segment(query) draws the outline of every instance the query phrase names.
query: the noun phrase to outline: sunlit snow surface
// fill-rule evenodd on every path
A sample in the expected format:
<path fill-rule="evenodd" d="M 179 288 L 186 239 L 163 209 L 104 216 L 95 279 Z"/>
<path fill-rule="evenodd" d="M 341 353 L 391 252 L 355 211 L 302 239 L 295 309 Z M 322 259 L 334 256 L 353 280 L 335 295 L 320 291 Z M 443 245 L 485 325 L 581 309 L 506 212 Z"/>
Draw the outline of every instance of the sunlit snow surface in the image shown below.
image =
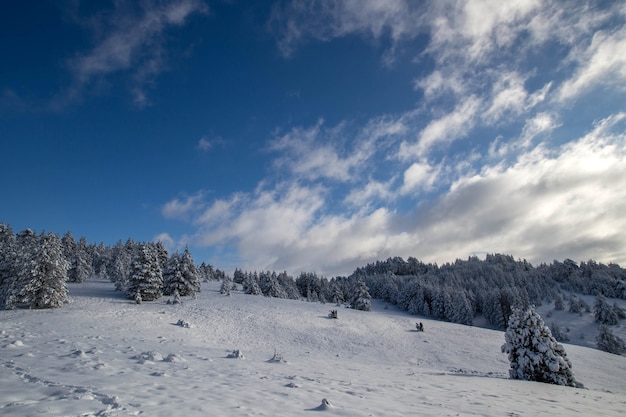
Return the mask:
<path fill-rule="evenodd" d="M 5 416 L 296 416 L 319 415 L 358 416 L 519 416 L 624 415 L 626 408 L 626 358 L 579 346 L 565 345 L 576 376 L 587 388 L 577 389 L 508 379 L 508 359 L 499 350 L 504 341 L 503 332 L 434 321 L 411 316 L 376 301 L 370 313 L 340 308 L 337 320 L 327 318 L 333 305 L 250 296 L 235 292 L 229 297 L 219 295 L 219 283 L 203 284 L 203 290 L 195 300 L 183 299 L 183 305 L 166 305 L 167 298 L 139 305 L 120 296 L 107 281 L 70 285 L 72 303 L 61 309 L 0 311 L 0 415 Z M 415 321 L 423 321 L 425 332 L 415 332 Z M 189 324 L 189 328 L 177 324 L 180 320 Z M 243 358 L 232 354 L 237 349 Z"/>

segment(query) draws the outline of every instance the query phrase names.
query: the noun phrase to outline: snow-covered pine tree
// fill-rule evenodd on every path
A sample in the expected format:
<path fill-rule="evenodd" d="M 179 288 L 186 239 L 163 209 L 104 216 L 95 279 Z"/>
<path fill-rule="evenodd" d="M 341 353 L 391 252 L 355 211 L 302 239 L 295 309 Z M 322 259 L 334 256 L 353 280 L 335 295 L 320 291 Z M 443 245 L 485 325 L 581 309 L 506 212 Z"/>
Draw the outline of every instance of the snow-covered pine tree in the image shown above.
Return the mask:
<path fill-rule="evenodd" d="M 147 301 L 154 301 L 162 296 L 163 277 L 159 259 L 157 253 L 152 244 L 142 244 L 137 247 L 130 265 L 130 271 L 128 279 L 128 286 L 126 292 L 128 298 L 136 300 Z"/>
<path fill-rule="evenodd" d="M 596 338 L 597 346 L 600 350 L 615 354 L 620 354 L 626 349 L 626 345 L 624 340 L 613 334 L 613 332 L 605 325 L 600 325 L 599 329 L 599 333 Z"/>
<path fill-rule="evenodd" d="M 560 326 L 556 322 L 552 322 L 549 327 L 552 334 L 555 339 L 559 342 L 565 342 L 569 341 L 569 339 L 566 331 L 563 331 Z"/>
<path fill-rule="evenodd" d="M 241 270 L 237 268 L 236 268 L 233 274 L 233 281 L 234 283 L 243 285 L 246 278 L 246 274 Z"/>
<path fill-rule="evenodd" d="M 583 311 L 582 307 L 578 299 L 577 299 L 575 295 L 571 294 L 570 293 L 569 300 L 569 312 L 576 313 L 577 313 L 582 316 L 582 311 Z"/>
<path fill-rule="evenodd" d="M 169 257 L 168 253 L 163 244 L 161 241 L 157 241 L 159 242 L 153 243 L 154 250 L 156 251 L 159 262 L 162 270 L 164 269 Z"/>
<path fill-rule="evenodd" d="M 68 258 L 70 266 L 68 272 L 68 280 L 71 282 L 79 282 L 77 283 L 85 282 L 87 278 L 93 275 L 92 261 L 90 252 L 87 241 L 85 237 L 81 237 L 75 246 L 74 253 Z"/>
<path fill-rule="evenodd" d="M 16 250 L 16 237 L 11 227 L 3 223 L 0 223 L 0 308 L 5 308 L 6 303 L 13 280 L 15 276 L 16 266 L 16 259 L 17 255 Z"/>
<path fill-rule="evenodd" d="M 474 313 L 471 303 L 468 298 L 466 293 L 461 291 L 451 293 L 452 302 L 451 309 L 446 309 L 446 317 L 450 322 L 468 325 L 472 325 Z"/>
<path fill-rule="evenodd" d="M 259 280 L 258 275 L 255 271 L 254 273 L 248 273 L 244 282 L 244 286 L 246 294 L 257 295 L 261 295 L 262 293 L 261 289 L 259 285 Z"/>
<path fill-rule="evenodd" d="M 356 281 L 353 288 L 351 302 L 351 307 L 356 310 L 369 311 L 371 310 L 371 297 L 369 291 L 362 278 L 358 277 Z"/>
<path fill-rule="evenodd" d="M 565 306 L 564 307 L 564 302 L 563 297 L 562 297 L 560 292 L 556 294 L 555 301 L 555 310 L 564 310 Z"/>
<path fill-rule="evenodd" d="M 320 289 L 320 280 L 316 273 L 312 273 L 302 272 L 295 282 L 301 296 L 305 297 L 307 301 L 311 302 L 315 302 L 319 301 Z"/>
<path fill-rule="evenodd" d="M 27 284 L 30 276 L 31 262 L 39 248 L 40 243 L 38 235 L 30 229 L 26 229 L 16 234 L 14 249 L 14 258 L 12 264 L 12 275 L 5 290 L 5 300 L 4 307 L 8 309 L 17 307 L 18 294 L 21 288 Z"/>
<path fill-rule="evenodd" d="M 73 258 L 76 251 L 76 241 L 70 230 L 61 238 L 63 253 L 67 261 L 70 262 Z"/>
<path fill-rule="evenodd" d="M 167 296 L 173 295 L 176 290 L 180 296 L 180 290 L 183 286 L 183 281 L 180 264 L 181 257 L 177 252 L 172 254 L 166 263 L 164 268 L 162 272 L 163 274 L 163 294 Z"/>
<path fill-rule="evenodd" d="M 598 295 L 594 304 L 594 317 L 596 322 L 607 325 L 613 325 L 618 324 L 619 318 L 618 313 L 608 302 L 602 294 Z"/>
<path fill-rule="evenodd" d="M 512 379 L 517 379 L 542 382 L 570 386 L 581 386 L 575 379 L 572 369 L 572 365 L 562 345 L 557 342 L 533 306 L 527 309 L 514 308 L 505 335 L 505 343 L 501 348 L 503 353 L 507 353 L 510 364 L 509 374 Z"/>
<path fill-rule="evenodd" d="M 16 277 L 12 284 L 7 303 L 8 308 L 20 307 L 37 308 L 56 308 L 61 307 L 68 302 L 67 276 L 68 264 L 63 253 L 61 242 L 57 235 L 51 233 L 40 236 L 37 243 L 29 246 L 30 250 L 22 252 L 22 261 Z"/>
<path fill-rule="evenodd" d="M 112 255 L 108 269 L 109 278 L 115 285 L 115 290 L 118 291 L 126 292 L 131 261 L 132 261 L 132 253 L 133 249 L 123 244 L 120 240 L 112 250 Z"/>
<path fill-rule="evenodd" d="M 296 300 L 300 299 L 300 294 L 293 277 L 289 276 L 285 270 L 277 275 L 277 279 L 282 288 L 284 289 L 287 296 L 287 298 Z"/>
<path fill-rule="evenodd" d="M 230 276 L 226 275 L 222 281 L 220 289 L 220 293 L 223 295 L 230 296 L 230 292 L 232 288 L 233 284 L 233 282 Z"/>
<path fill-rule="evenodd" d="M 110 280 L 109 271 L 109 266 L 111 263 L 111 259 L 113 251 L 111 247 L 108 247 L 101 243 L 94 247 L 93 258 L 93 267 L 95 275 L 101 279 L 106 280 Z"/>
<path fill-rule="evenodd" d="M 182 255 L 177 253 L 172 254 L 168 260 L 163 272 L 164 284 L 164 295 L 171 295 L 176 291 L 182 296 L 191 296 L 200 291 L 200 280 L 198 270 L 195 266 L 193 259 L 187 247 Z"/>
<path fill-rule="evenodd" d="M 184 285 L 184 289 L 179 289 L 180 296 L 193 296 L 201 290 L 200 277 L 196 266 L 188 247 L 186 246 L 180 261 L 181 273 Z"/>
<path fill-rule="evenodd" d="M 285 291 L 282 287 L 278 280 L 275 272 L 268 272 L 262 272 L 259 276 L 259 285 L 264 296 L 278 298 L 287 298 L 287 295 Z"/>
<path fill-rule="evenodd" d="M 334 278 L 330 283 L 330 299 L 335 305 L 339 306 L 345 301 L 344 298 L 342 289 L 340 287 Z"/>

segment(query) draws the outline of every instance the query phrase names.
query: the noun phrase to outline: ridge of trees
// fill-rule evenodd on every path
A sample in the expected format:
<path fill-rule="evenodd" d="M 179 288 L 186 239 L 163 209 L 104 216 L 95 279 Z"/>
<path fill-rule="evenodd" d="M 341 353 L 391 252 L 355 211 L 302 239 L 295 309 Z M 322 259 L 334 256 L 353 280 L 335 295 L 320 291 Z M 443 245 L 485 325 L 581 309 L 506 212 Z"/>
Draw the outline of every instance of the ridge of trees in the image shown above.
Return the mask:
<path fill-rule="evenodd" d="M 564 304 L 562 292 L 573 292 L 601 297 L 626 299 L 626 270 L 615 264 L 606 265 L 593 261 L 577 263 L 569 259 L 562 262 L 556 261 L 535 267 L 525 260 L 516 260 L 510 255 L 488 254 L 483 261 L 474 256 L 441 265 L 424 263 L 412 257 L 405 261 L 400 257 L 389 258 L 385 261 L 378 261 L 356 269 L 352 275 L 363 279 L 372 297 L 385 300 L 411 313 L 462 324 L 471 324 L 476 316 L 483 315 L 491 325 L 505 329 L 514 307 L 525 309 L 532 305 L 539 306 L 546 302 L 556 301 L 557 306 Z M 616 305 L 607 307 L 605 303 L 600 303 L 599 322 L 612 323 L 623 313 Z M 591 310 L 584 300 L 570 295 L 570 311 Z"/>
<path fill-rule="evenodd" d="M 15 235 L 9 225 L 0 222 L 0 308 L 28 307 L 33 308 L 59 307 L 68 301 L 67 282 L 83 282 L 91 275 L 110 280 L 131 299 L 151 300 L 167 295 L 192 296 L 200 290 L 200 281 L 218 280 L 227 282 L 222 285 L 221 292 L 228 295 L 235 284 L 241 285 L 246 293 L 271 297 L 346 304 L 361 310 L 370 310 L 372 297 L 382 299 L 410 313 L 462 324 L 471 325 L 478 315 L 483 315 L 490 324 L 505 329 L 514 307 L 526 308 L 532 305 L 539 306 L 546 302 L 555 302 L 555 309 L 565 309 L 564 294 L 569 302 L 569 311 L 577 313 L 591 312 L 591 307 L 580 297 L 575 297 L 572 293 L 597 296 L 593 313 L 597 323 L 611 326 L 626 317 L 626 313 L 616 305 L 610 305 L 605 298 L 626 298 L 626 271 L 617 264 L 602 264 L 592 260 L 578 263 L 569 259 L 534 266 L 525 260 L 515 260 L 511 255 L 489 254 L 482 260 L 475 256 L 442 265 L 422 262 L 410 256 L 407 260 L 397 257 L 368 264 L 355 270 L 350 276 L 327 278 L 303 271 L 296 279 L 284 272 L 245 272 L 236 268 L 232 279 L 222 271 L 206 263 L 196 266 L 188 249 L 170 255 L 161 243 L 120 241 L 113 246 L 91 244 L 83 237 L 76 240 L 70 231 L 61 237 L 52 233 L 35 233 L 29 228 Z"/>
<path fill-rule="evenodd" d="M 364 311 L 371 311 L 371 297 L 368 289 L 363 280 L 358 277 L 334 277 L 329 280 L 325 277 L 320 277 L 315 273 L 302 272 L 296 279 L 284 272 L 278 274 L 274 271 L 246 272 L 236 268 L 233 275 L 233 283 L 242 285 L 244 291 L 248 294 L 279 298 L 294 299 L 302 299 L 308 301 L 325 303 L 330 302 L 340 305 L 345 303 L 349 304 L 351 308 Z"/>

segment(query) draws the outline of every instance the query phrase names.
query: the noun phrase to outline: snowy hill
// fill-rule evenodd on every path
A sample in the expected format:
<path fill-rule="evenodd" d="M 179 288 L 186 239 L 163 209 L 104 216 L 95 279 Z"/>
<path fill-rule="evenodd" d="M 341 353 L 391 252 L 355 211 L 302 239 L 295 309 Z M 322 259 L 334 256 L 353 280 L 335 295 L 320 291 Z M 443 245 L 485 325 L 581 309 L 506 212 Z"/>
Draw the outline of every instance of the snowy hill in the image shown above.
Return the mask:
<path fill-rule="evenodd" d="M 585 385 L 586 390 L 508 379 L 508 359 L 499 350 L 504 341 L 503 332 L 417 318 L 375 300 L 372 313 L 339 308 L 337 321 L 326 316 L 333 305 L 252 296 L 234 292 L 229 298 L 219 294 L 219 282 L 205 284 L 196 299 L 184 299 L 182 305 L 166 305 L 166 298 L 137 305 L 115 292 L 111 283 L 92 281 L 82 284 L 69 284 L 72 303 L 61 309 L 0 311 L 0 413 L 4 416 L 128 416 L 297 416 L 317 412 L 338 416 L 475 415 L 488 416 L 547 415 L 556 416 L 585 415 L 622 415 L 626 404 L 626 358 L 575 345 L 565 345 L 577 379 Z M 425 332 L 415 331 L 415 320 L 424 322 Z M 229 358 L 238 349 L 244 358 Z"/>

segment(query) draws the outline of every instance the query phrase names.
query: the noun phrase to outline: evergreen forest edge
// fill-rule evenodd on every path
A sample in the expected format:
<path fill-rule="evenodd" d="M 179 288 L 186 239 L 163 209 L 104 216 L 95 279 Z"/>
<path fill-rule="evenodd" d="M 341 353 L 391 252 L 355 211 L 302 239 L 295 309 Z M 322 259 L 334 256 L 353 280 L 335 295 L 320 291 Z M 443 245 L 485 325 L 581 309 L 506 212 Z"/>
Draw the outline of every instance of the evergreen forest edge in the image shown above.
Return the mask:
<path fill-rule="evenodd" d="M 88 243 L 83 236 L 77 242 L 69 231 L 62 237 L 53 233 L 36 234 L 29 229 L 14 234 L 10 226 L 0 222 L 0 308 L 39 308 L 60 307 L 69 300 L 66 282 L 83 282 L 94 275 L 109 280 L 130 299 L 140 302 L 154 300 L 166 295 L 192 296 L 200 290 L 200 281 L 222 280 L 221 293 L 227 295 L 238 285 L 248 294 L 326 303 L 349 304 L 351 308 L 368 311 L 371 306 L 371 298 L 381 299 L 409 313 L 460 324 L 472 325 L 475 318 L 482 315 L 490 325 L 504 330 L 514 309 L 555 302 L 555 309 L 564 309 L 567 301 L 569 311 L 580 314 L 592 312 L 592 307 L 575 294 L 596 296 L 592 314 L 604 330 L 626 317 L 626 312 L 616 304 L 611 305 L 606 298 L 626 299 L 626 270 L 613 263 L 607 265 L 590 260 L 578 263 L 570 259 L 534 266 L 525 260 L 517 260 L 511 255 L 487 254 L 484 261 L 475 256 L 445 264 L 425 263 L 413 257 L 393 257 L 357 268 L 351 275 L 328 278 L 304 271 L 296 279 L 284 272 L 267 271 L 253 272 L 236 269 L 232 276 L 206 263 L 196 266 L 187 247 L 182 254 L 169 254 L 160 242 L 135 242 L 131 239 L 112 246 Z"/>

